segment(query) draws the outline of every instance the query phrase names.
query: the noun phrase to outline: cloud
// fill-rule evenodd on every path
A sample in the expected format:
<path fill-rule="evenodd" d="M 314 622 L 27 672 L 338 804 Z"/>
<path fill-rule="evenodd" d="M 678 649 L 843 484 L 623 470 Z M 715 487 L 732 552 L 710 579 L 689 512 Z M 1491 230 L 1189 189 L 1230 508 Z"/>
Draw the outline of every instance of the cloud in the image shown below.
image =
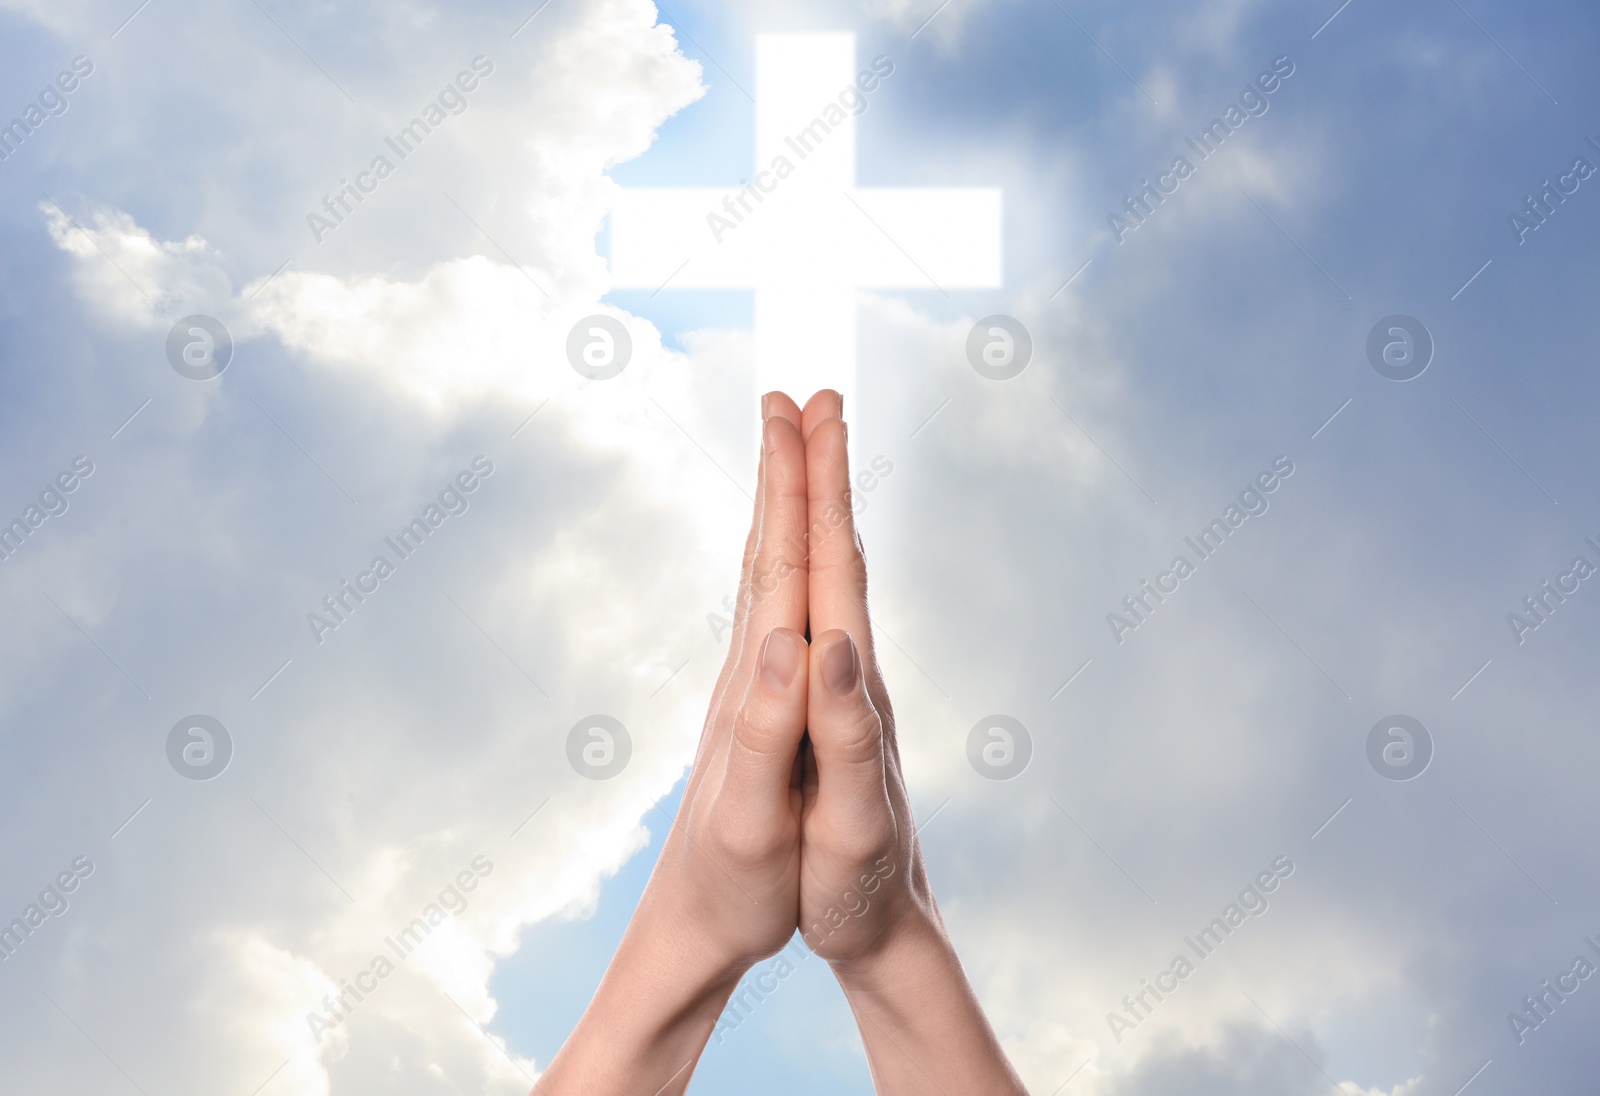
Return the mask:
<path fill-rule="evenodd" d="M 0 643 L 7 753 L 5 881 L 13 914 L 77 853 L 98 864 L 70 906 L 6 961 L 8 1075 L 25 1090 L 135 1082 L 152 1092 L 523 1092 L 540 1066 L 490 980 L 530 927 L 607 912 L 604 883 L 666 820 L 652 808 L 688 760 L 722 647 L 707 622 L 733 583 L 754 461 L 745 332 L 667 331 L 614 305 L 596 238 L 615 187 L 604 172 L 649 150 L 666 121 L 700 97 L 702 73 L 645 3 L 617 2 L 525 13 L 448 14 L 416 6 L 273 11 L 316 63 L 255 10 L 149 8 L 107 45 L 74 108 L 6 164 L 55 197 L 9 214 L 5 421 L 14 513 L 79 452 L 97 469 L 0 572 L 11 627 Z M 858 456 L 893 462 L 862 515 L 883 661 L 944 917 L 1006 1044 L 1037 1091 L 1166 1092 L 1452 1093 L 1492 1054 L 1501 1084 L 1573 1092 L 1592 1071 L 1579 997 L 1516 1048 L 1504 1015 L 1581 951 L 1595 897 L 1579 835 L 1592 831 L 1591 618 L 1580 593 L 1520 648 L 1502 616 L 1583 546 L 1581 445 L 1592 401 L 1583 377 L 1551 367 L 1504 381 L 1498 363 L 1577 360 L 1570 311 L 1590 283 L 1548 234 L 1485 273 L 1524 288 L 1450 301 L 1515 195 L 1546 171 L 1548 135 L 1519 114 L 1536 95 L 1467 21 L 1454 33 L 1400 14 L 1378 55 L 1342 20 L 1295 55 L 1296 77 L 1122 248 L 1103 239 L 1105 212 L 1279 51 L 1251 5 L 1223 1 L 1188 21 L 1131 8 L 1104 41 L 1164 105 L 1156 110 L 1100 57 L 1083 87 L 976 67 L 966 81 L 1010 80 L 1002 153 L 872 147 L 900 175 L 1005 184 L 1013 247 L 1005 292 L 938 301 L 862 296 Z M 319 244 L 305 216 L 479 52 L 497 65 L 474 99 Z M 1296 472 L 1120 644 L 1106 620 L 1280 453 Z M 318 642 L 306 621 L 481 454 L 495 465 L 468 502 Z M 1119 1043 L 1107 1022 L 1280 855 L 1296 874 Z M 1377 378 L 1362 357 L 1367 328 L 1395 308 L 1424 314 L 1441 347 L 1433 370 L 1405 387 Z M 192 311 L 221 317 L 238 345 L 227 374 L 203 385 L 177 377 L 163 358 L 167 328 Z M 631 728 L 635 758 L 615 781 L 584 782 L 566 765 L 565 736 L 579 718 L 603 710 Z M 997 310 L 1029 326 L 1037 358 L 1015 381 L 987 382 L 964 359 L 970 325 Z M 1388 782 L 1366 760 L 1368 729 L 1400 710 L 1432 729 L 1438 755 L 1419 781 Z M 567 332 L 595 311 L 627 324 L 636 358 L 615 381 L 585 382 L 564 363 Z M 165 761 L 167 732 L 197 710 L 229 727 L 236 756 L 217 781 L 186 782 Z M 986 781 L 966 760 L 972 726 L 999 711 L 1029 728 L 1034 757 L 1015 782 Z M 27 8 L 63 37 L 109 34 L 97 9 Z M 941 75 L 917 119 L 935 133 L 971 102 Z M 1417 135 L 1494 132 L 1494 149 L 1457 161 Z M 932 10 L 891 2 L 873 11 L 908 32 Z M 1116 42 L 1153 42 L 1150 80 Z M 1459 82 L 1480 69 L 1501 81 L 1491 102 Z M 962 26 L 956 3 L 916 41 Z M 991 4 L 997 35 L 1032 29 Z M 1457 72 L 1452 100 L 1423 77 Z M 1522 476 L 1549 480 L 1555 509 Z M 575 1001 L 587 986 L 537 987 Z"/>
<path fill-rule="evenodd" d="M 1113 1096 L 1178 1096 L 1306 1096 L 1333 1091 L 1345 1096 L 1416 1096 L 1421 1080 L 1413 1078 L 1390 1089 L 1367 1089 L 1350 1082 L 1332 1082 L 1315 1063 L 1320 1049 L 1314 1043 L 1303 1048 L 1282 1033 L 1268 1029 L 1239 1026 L 1229 1028 L 1215 1047 L 1181 1046 L 1169 1040 L 1157 1049 L 1135 1070 L 1101 1090 Z"/>
<path fill-rule="evenodd" d="M 691 752 L 717 656 L 703 619 L 732 584 L 749 501 L 699 445 L 748 481 L 755 460 L 746 399 L 727 384 L 747 348 L 726 336 L 691 339 L 695 359 L 665 350 L 651 325 L 597 303 L 608 287 L 593 238 L 613 187 L 600 172 L 643 151 L 661 121 L 699 95 L 698 72 L 644 4 L 612 3 L 543 26 L 550 65 L 533 68 L 483 125 L 523 136 L 519 150 L 484 144 L 480 164 L 521 180 L 513 208 L 534 213 L 514 235 L 527 265 L 482 256 L 440 257 L 406 277 L 367 238 L 336 233 L 338 275 L 316 270 L 317 249 L 278 274 L 238 274 L 241 263 L 198 231 L 165 240 L 127 210 L 90 202 L 42 205 L 40 214 L 99 352 L 140 363 L 134 391 L 155 393 L 115 441 L 95 448 L 99 480 L 87 479 L 53 546 L 12 560 L 1 579 L 49 637 L 33 647 L 32 670 L 95 683 L 57 703 L 65 719 L 132 729 L 71 780 L 13 789 L 16 819 L 57 795 L 100 806 L 80 833 L 102 867 L 69 922 L 69 949 L 29 948 L 36 979 L 131 1078 L 172 1091 L 411 1091 L 525 1092 L 540 1067 L 482 1030 L 496 1015 L 488 978 L 530 923 L 592 911 L 600 883 L 642 846 L 651 802 L 671 789 Z M 160 746 L 175 718 L 196 709 L 217 713 L 237 752 L 222 778 L 194 785 L 170 770 Z M 162 359 L 167 327 L 193 310 L 218 316 L 237 343 L 230 370 L 204 385 L 178 378 Z M 585 382 L 565 364 L 565 336 L 578 318 L 599 311 L 623 317 L 634 339 L 634 360 L 613 383 Z M 604 786 L 580 779 L 566 763 L 566 731 L 593 710 L 618 715 L 634 734 L 632 764 Z M 480 455 L 493 469 L 411 560 L 385 542 Z M 338 614 L 322 600 L 379 554 L 392 558 L 397 574 Z M 29 1020 L 47 1041 L 82 1038 L 53 1013 Z M 41 1083 L 47 1059 L 23 1054 L 14 1076 Z M 59 851 L 64 836 L 34 824 L 28 838 Z M 483 245 L 470 220 L 455 221 L 467 249 Z M 310 613 L 339 620 L 331 634 L 307 627 Z M 105 836 L 148 798 L 112 845 Z M 394 210 L 361 210 L 377 226 Z"/>
<path fill-rule="evenodd" d="M 229 301 L 232 288 L 214 250 L 198 235 L 179 241 L 158 241 L 122 210 L 96 209 L 85 226 L 51 201 L 38 206 L 55 246 L 78 261 L 72 266 L 72 282 L 81 301 L 96 303 L 91 315 L 98 321 L 130 331 L 151 328 L 177 319 L 183 301 Z M 229 307 L 225 319 L 240 328 L 241 337 L 255 333 L 243 314 Z"/>

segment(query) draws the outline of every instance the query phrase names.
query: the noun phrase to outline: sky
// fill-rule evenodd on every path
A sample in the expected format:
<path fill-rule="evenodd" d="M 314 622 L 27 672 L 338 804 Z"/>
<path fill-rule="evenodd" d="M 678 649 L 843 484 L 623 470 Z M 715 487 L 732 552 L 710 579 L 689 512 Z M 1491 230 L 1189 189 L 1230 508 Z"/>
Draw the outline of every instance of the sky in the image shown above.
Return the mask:
<path fill-rule="evenodd" d="M 551 0 L 479 5 L 0 1 L 0 597 L 0 1092 L 292 1095 L 526 1093 L 580 1016 L 634 907 L 676 806 L 721 658 L 756 466 L 759 301 L 749 289 L 617 285 L 612 214 L 637 187 L 736 191 L 756 170 L 760 36 L 849 33 L 858 63 L 893 62 L 853 125 L 858 185 L 998 191 L 1000 275 L 854 292 L 853 459 L 885 469 L 860 500 L 875 626 L 934 892 L 978 995 L 1031 1092 L 1048 1096 L 1444 1096 L 1589 1092 L 1600 1069 L 1600 873 L 1595 872 L 1600 532 L 1595 240 L 1600 239 L 1600 16 L 1582 3 L 1152 2 L 871 0 L 864 5 Z M 810 959 L 703 1056 L 691 1092 L 871 1092 L 850 1012 L 824 964 Z M 817 229 L 916 261 L 961 226 L 915 238 L 867 218 Z M 629 353 L 613 376 L 581 350 L 622 333 Z M 612 728 L 613 772 L 584 771 L 597 722 Z M 349 985 L 373 987 L 334 1017 L 326 1001 Z M 983 761 L 1006 727 L 1013 764 Z M 815 275 L 780 249 L 771 269 Z"/>

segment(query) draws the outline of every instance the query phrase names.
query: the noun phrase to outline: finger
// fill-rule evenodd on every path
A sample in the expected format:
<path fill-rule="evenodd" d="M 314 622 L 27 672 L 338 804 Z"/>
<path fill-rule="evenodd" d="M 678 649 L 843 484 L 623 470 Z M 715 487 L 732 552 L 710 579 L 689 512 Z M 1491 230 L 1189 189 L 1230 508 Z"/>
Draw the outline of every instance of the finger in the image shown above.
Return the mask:
<path fill-rule="evenodd" d="M 808 439 L 818 424 L 829 419 L 843 419 L 842 395 L 835 390 L 820 390 L 811 397 L 802 413 L 801 422 L 802 436 Z"/>
<path fill-rule="evenodd" d="M 810 540 L 808 597 L 809 619 L 813 639 L 832 628 L 848 632 L 866 661 L 869 678 L 876 674 L 866 599 L 866 571 L 852 512 L 845 423 L 837 418 L 819 422 L 813 427 L 806 443 L 806 478 Z"/>
<path fill-rule="evenodd" d="M 735 819 L 752 826 L 770 825 L 788 810 L 793 766 L 806 725 L 806 703 L 809 679 L 807 643 L 797 630 L 779 627 L 767 633 L 741 705 L 734 717 L 721 794 Z"/>
<path fill-rule="evenodd" d="M 757 491 L 751 525 L 741 566 L 740 587 L 741 591 L 749 578 L 757 543 L 764 503 L 766 454 L 767 447 L 763 436 L 760 455 L 758 460 Z M 799 428 L 801 424 L 801 412 L 792 398 L 779 391 L 773 391 L 762 395 L 760 403 L 763 428 L 767 420 L 776 417 L 785 418 Z"/>
<path fill-rule="evenodd" d="M 763 440 L 758 457 L 755 497 L 753 501 L 752 518 L 741 560 L 740 574 L 736 594 L 734 614 L 734 626 L 735 640 L 730 646 L 727 664 L 732 664 L 739 649 L 737 638 L 742 615 L 743 592 L 750 579 L 758 544 L 766 489 L 766 446 Z"/>
<path fill-rule="evenodd" d="M 883 722 L 889 743 L 891 767 L 897 765 L 894 716 L 876 654 L 868 607 L 866 566 L 853 514 L 846 425 L 839 419 L 818 422 L 807 440 L 807 477 L 809 525 L 808 605 L 811 640 L 831 628 L 849 632 L 860 657 L 868 693 Z"/>
<path fill-rule="evenodd" d="M 766 435 L 765 422 L 774 417 L 786 419 L 798 429 L 801 414 L 791 398 L 780 392 L 771 392 L 762 397 L 763 435 L 760 456 L 758 462 L 757 489 L 751 524 L 741 562 L 741 569 L 734 607 L 729 651 L 712 694 L 713 713 L 724 698 L 742 653 L 746 635 L 749 600 L 747 593 L 751 585 L 766 507 L 768 455 L 769 446 Z"/>
<path fill-rule="evenodd" d="M 728 685 L 738 661 L 742 646 L 744 607 L 744 591 L 750 580 L 758 544 L 765 494 L 766 472 L 766 446 L 763 441 L 759 455 L 751 524 L 742 554 L 739 579 L 737 583 L 729 648 L 711 695 L 706 730 L 711 727 L 725 697 Z M 692 772 L 698 773 L 700 753 L 698 751 Z M 703 751 L 705 735 L 703 731 L 702 746 Z"/>
<path fill-rule="evenodd" d="M 764 504 L 766 455 L 766 445 L 763 438 L 757 472 L 757 491 L 752 514 L 752 521 L 741 562 L 741 571 L 738 589 L 742 592 L 749 579 L 757 544 Z M 790 420 L 798 429 L 801 424 L 801 413 L 794 400 L 782 392 L 774 391 L 761 396 L 761 414 L 763 425 L 769 418 L 780 417 Z M 742 608 L 736 603 L 735 622 L 737 628 Z M 736 644 L 730 648 L 730 663 L 732 654 L 738 649 Z"/>
<path fill-rule="evenodd" d="M 802 423 L 802 411 L 790 396 L 780 391 L 774 390 L 761 396 L 761 415 L 763 424 L 768 420 L 774 418 L 784 418 L 800 430 Z M 739 627 L 744 614 L 742 601 L 735 609 L 735 625 L 736 641 L 741 634 Z M 747 576 L 741 575 L 741 589 Z M 763 444 L 763 463 L 765 449 Z"/>
<path fill-rule="evenodd" d="M 807 727 L 817 770 L 817 809 L 828 817 L 860 824 L 857 836 L 865 837 L 874 829 L 866 824 L 870 818 L 881 820 L 889 802 L 885 782 L 884 724 L 869 693 L 860 653 L 848 631 L 835 629 L 817 634 L 812 645 L 806 712 Z"/>
<path fill-rule="evenodd" d="M 798 428 L 802 428 L 802 412 L 793 399 L 783 392 L 775 391 L 764 394 L 761 401 L 762 421 L 775 417 L 782 417 L 788 419 Z"/>
<path fill-rule="evenodd" d="M 781 416 L 768 419 L 763 427 L 764 493 L 757 546 L 746 591 L 747 636 L 763 638 L 774 628 L 785 627 L 799 631 L 805 626 L 807 588 L 804 545 L 809 509 L 806 487 L 806 448 L 795 422 Z"/>
<path fill-rule="evenodd" d="M 808 509 L 805 485 L 805 448 L 796 425 L 780 415 L 763 423 L 762 494 L 755 548 L 740 591 L 738 610 L 723 698 L 741 696 L 757 654 L 757 646 L 774 627 L 804 632 L 807 609 L 805 531 Z"/>

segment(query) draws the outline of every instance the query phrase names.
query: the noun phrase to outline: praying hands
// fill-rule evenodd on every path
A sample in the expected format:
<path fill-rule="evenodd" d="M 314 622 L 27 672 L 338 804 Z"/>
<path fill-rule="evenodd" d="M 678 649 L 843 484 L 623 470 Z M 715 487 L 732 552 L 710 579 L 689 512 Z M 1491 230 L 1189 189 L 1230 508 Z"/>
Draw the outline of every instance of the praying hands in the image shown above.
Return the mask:
<path fill-rule="evenodd" d="M 764 397 L 761 459 L 753 525 L 746 543 L 732 643 L 715 689 L 678 815 L 615 957 L 580 1022 L 535 1087 L 535 1093 L 659 1096 L 684 1092 L 720 1013 L 745 972 L 789 943 L 796 931 L 833 969 L 856 1018 L 878 1093 L 1017 1094 L 1025 1092 L 980 1009 L 940 918 L 921 856 L 898 752 L 895 720 L 874 650 L 866 597 L 866 568 L 853 520 L 845 426 L 839 394 L 824 390 L 801 408 L 780 392 Z"/>

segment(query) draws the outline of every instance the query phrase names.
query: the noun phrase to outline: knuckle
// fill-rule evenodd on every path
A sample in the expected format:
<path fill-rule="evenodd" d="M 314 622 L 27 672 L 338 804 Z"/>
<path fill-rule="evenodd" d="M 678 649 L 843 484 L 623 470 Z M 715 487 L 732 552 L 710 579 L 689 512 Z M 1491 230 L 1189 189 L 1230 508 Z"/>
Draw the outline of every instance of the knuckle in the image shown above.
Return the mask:
<path fill-rule="evenodd" d="M 749 574 L 757 553 L 758 541 L 757 528 L 753 525 L 747 537 L 742 556 L 741 569 L 744 574 Z"/>
<path fill-rule="evenodd" d="M 769 862 L 779 853 L 781 843 L 779 837 L 764 827 L 757 825 L 741 811 L 719 803 L 711 814 L 710 824 L 702 838 L 703 843 L 714 852 L 715 858 L 734 869 L 753 868 Z"/>
<path fill-rule="evenodd" d="M 865 558 L 855 545 L 851 544 L 840 551 L 815 552 L 812 570 L 821 577 L 845 583 L 847 589 L 863 588 L 867 581 L 867 570 Z"/>
<path fill-rule="evenodd" d="M 733 717 L 732 737 L 735 747 L 763 755 L 771 752 L 774 747 L 778 732 L 773 719 L 766 713 L 756 709 L 747 701 L 737 709 Z"/>
<path fill-rule="evenodd" d="M 848 764 L 862 764 L 879 759 L 882 754 L 883 738 L 883 724 L 877 712 L 868 704 L 864 703 L 853 707 L 837 722 L 832 737 L 835 754 Z"/>
<path fill-rule="evenodd" d="M 896 722 L 891 702 L 875 668 L 868 678 L 868 691 L 869 697 L 878 715 L 880 726 L 880 733 L 886 749 L 892 751 L 897 749 Z"/>
<path fill-rule="evenodd" d="M 871 818 L 852 819 L 852 824 L 844 828 L 836 835 L 834 852 L 841 861 L 852 866 L 852 870 L 864 871 L 888 857 L 893 851 L 895 840 L 895 830 L 892 824 L 886 825 L 879 819 Z"/>
<path fill-rule="evenodd" d="M 779 528 L 795 528 L 795 534 L 787 536 L 764 535 L 756 547 L 750 572 L 752 585 L 758 596 L 774 593 L 782 583 L 798 572 L 806 568 L 809 555 L 809 536 L 801 532 L 803 517 L 789 521 L 793 515 L 780 515 L 775 525 Z"/>
<path fill-rule="evenodd" d="M 784 584 L 799 568 L 782 552 L 764 552 L 757 558 L 750 580 L 750 598 L 752 607 L 777 594 Z"/>

